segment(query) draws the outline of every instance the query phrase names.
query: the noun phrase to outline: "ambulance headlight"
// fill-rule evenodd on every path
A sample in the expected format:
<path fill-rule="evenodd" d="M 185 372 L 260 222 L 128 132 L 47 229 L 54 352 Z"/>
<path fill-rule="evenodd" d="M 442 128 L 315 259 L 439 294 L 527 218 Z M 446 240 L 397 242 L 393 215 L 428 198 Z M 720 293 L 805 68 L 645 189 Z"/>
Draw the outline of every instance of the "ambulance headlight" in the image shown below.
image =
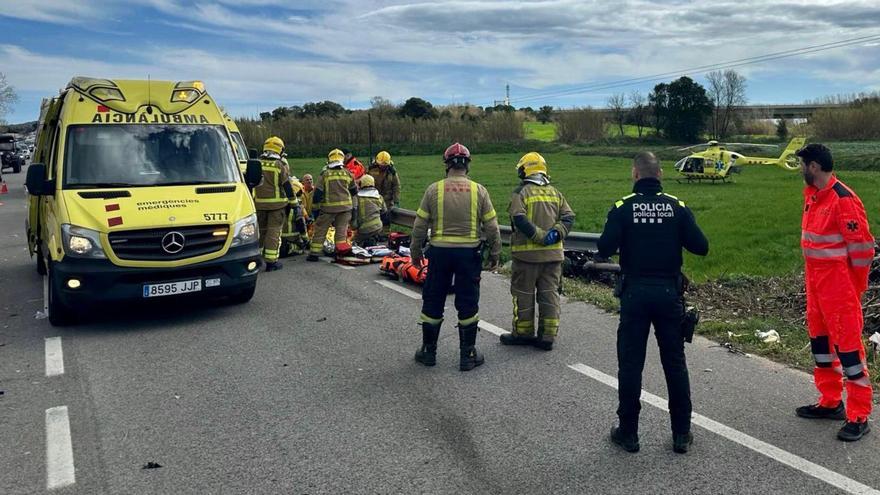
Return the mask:
<path fill-rule="evenodd" d="M 62 230 L 63 244 L 66 254 L 73 257 L 90 258 L 107 258 L 101 246 L 100 237 L 99 232 L 81 227 L 67 224 L 62 224 Z"/>
<path fill-rule="evenodd" d="M 256 214 L 252 214 L 235 223 L 233 230 L 233 238 L 231 246 L 238 246 L 247 244 L 257 242 L 259 238 L 259 234 L 257 222 Z"/>

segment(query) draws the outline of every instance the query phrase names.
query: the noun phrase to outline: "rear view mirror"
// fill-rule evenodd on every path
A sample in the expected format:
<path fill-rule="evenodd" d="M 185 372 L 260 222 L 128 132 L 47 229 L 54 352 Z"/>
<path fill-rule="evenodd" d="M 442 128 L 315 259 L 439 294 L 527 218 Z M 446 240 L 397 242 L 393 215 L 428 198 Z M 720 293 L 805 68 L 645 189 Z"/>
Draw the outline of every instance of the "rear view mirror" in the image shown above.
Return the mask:
<path fill-rule="evenodd" d="M 259 153 L 257 149 L 253 148 L 249 148 L 248 150 L 248 154 L 250 159 L 258 159 L 259 157 Z"/>
<path fill-rule="evenodd" d="M 251 159 L 248 160 L 245 175 L 245 182 L 250 189 L 252 189 L 259 185 L 263 177 L 261 160 Z"/>
<path fill-rule="evenodd" d="M 47 171 L 45 165 L 40 163 L 35 163 L 30 165 L 27 171 L 26 182 L 26 186 L 29 194 L 36 196 L 51 195 L 54 191 L 54 183 L 47 180 Z"/>

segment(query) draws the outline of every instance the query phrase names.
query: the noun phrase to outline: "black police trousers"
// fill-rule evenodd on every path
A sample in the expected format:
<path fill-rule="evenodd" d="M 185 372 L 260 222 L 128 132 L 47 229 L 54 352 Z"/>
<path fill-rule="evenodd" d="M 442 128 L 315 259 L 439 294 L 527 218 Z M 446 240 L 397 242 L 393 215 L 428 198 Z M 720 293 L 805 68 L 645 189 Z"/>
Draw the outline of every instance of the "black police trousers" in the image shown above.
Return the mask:
<path fill-rule="evenodd" d="M 423 301 L 422 314 L 432 319 L 442 319 L 446 299 L 454 280 L 455 306 L 458 313 L 459 322 L 470 323 L 477 317 L 479 308 L 479 288 L 482 265 L 480 251 L 476 248 L 449 248 L 436 246 L 429 248 L 426 252 L 426 257 L 429 261 L 427 274 L 422 293 Z"/>
<path fill-rule="evenodd" d="M 627 433 L 637 433 L 640 408 L 640 397 L 647 342 L 651 326 L 653 324 L 667 385 L 672 432 L 676 434 L 689 433 L 692 409 L 688 373 L 684 351 L 684 342 L 681 329 L 682 305 L 675 279 L 648 279 L 631 281 L 627 279 L 621 298 L 621 309 L 617 340 L 619 395 L 619 406 L 617 411 L 621 430 Z"/>

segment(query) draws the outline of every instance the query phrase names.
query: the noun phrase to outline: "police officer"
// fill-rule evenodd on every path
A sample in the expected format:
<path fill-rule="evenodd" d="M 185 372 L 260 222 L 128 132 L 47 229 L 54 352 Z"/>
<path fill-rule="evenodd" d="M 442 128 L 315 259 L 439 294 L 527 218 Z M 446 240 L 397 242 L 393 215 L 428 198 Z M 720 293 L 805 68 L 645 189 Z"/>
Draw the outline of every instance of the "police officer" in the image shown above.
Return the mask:
<path fill-rule="evenodd" d="M 415 360 L 426 366 L 435 366 L 437 343 L 443 318 L 445 301 L 454 277 L 455 305 L 458 313 L 460 346 L 460 370 L 467 371 L 483 364 L 484 358 L 475 348 L 479 319 L 478 311 L 480 275 L 482 267 L 480 232 L 488 245 L 490 269 L 497 267 L 501 249 L 500 234 L 496 213 L 486 189 L 467 176 L 471 159 L 469 150 L 459 142 L 447 147 L 443 157 L 446 167 L 446 178 L 429 185 L 421 201 L 412 231 L 411 250 L 412 261 L 417 267 L 422 265 L 423 248 L 431 228 L 430 246 L 424 254 L 429 262 L 427 277 L 423 289 L 423 302 L 421 320 L 423 343 L 415 356 Z"/>
<path fill-rule="evenodd" d="M 263 175 L 262 181 L 254 190 L 254 199 L 260 232 L 260 241 L 267 272 L 281 269 L 282 265 L 278 260 L 280 252 L 281 240 L 281 233 L 285 219 L 285 212 L 290 200 L 294 198 L 293 191 L 289 178 L 289 170 L 282 157 L 284 144 L 280 138 L 273 136 L 264 141 L 263 152 L 260 158 Z"/>
<path fill-rule="evenodd" d="M 328 155 L 328 162 L 318 178 L 312 200 L 312 217 L 316 219 L 314 233 L 311 239 L 310 252 L 306 261 L 317 261 L 323 249 L 323 244 L 331 224 L 335 229 L 335 237 L 334 241 L 337 254 L 342 254 L 351 249 L 347 239 L 348 228 L 352 217 L 353 203 L 353 196 L 357 194 L 357 187 L 354 177 L 343 165 L 344 153 L 338 149 L 333 149 Z"/>
<path fill-rule="evenodd" d="M 564 259 L 562 239 L 571 231 L 575 216 L 564 196 L 551 184 L 544 157 L 536 152 L 529 152 L 521 158 L 516 167 L 521 183 L 512 193 L 509 209 L 512 229 L 511 244 L 512 265 L 511 288 L 514 304 L 514 316 L 512 332 L 501 336 L 500 340 L 503 345 L 531 345 L 546 350 L 551 350 L 558 331 L 560 312 L 559 290 L 562 276 L 562 263 Z M 535 309 L 536 295 L 539 312 L 537 338 L 535 334 Z"/>
<path fill-rule="evenodd" d="M 611 429 L 611 441 L 630 452 L 639 451 L 638 426 L 642 375 L 650 326 L 654 327 L 667 384 L 673 439 L 673 450 L 678 453 L 686 453 L 693 440 L 690 430 L 691 406 L 689 380 L 684 351 L 684 336 L 682 330 L 682 248 L 701 256 L 708 254 L 708 241 L 696 223 L 694 216 L 681 200 L 662 192 L 660 163 L 652 153 L 642 152 L 635 156 L 632 169 L 633 193 L 616 202 L 608 215 L 605 227 L 598 244 L 600 257 L 609 257 L 619 249 L 622 275 L 618 292 L 620 299 L 620 322 L 617 339 L 619 394 L 619 426 Z"/>
<path fill-rule="evenodd" d="M 389 222 L 387 209 L 384 201 L 375 186 L 373 175 L 365 174 L 359 181 L 359 189 L 356 197 L 357 207 L 357 215 L 352 218 L 352 228 L 357 230 L 355 244 L 362 247 L 376 245 L 382 232 L 383 226 Z"/>

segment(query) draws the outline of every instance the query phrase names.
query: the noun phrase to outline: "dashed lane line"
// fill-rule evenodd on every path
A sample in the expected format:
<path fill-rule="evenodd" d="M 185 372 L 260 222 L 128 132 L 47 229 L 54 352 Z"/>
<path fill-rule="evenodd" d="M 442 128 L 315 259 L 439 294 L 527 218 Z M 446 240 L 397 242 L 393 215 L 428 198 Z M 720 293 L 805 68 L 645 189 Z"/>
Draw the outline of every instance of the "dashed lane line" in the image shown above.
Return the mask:
<path fill-rule="evenodd" d="M 880 491 L 819 465 L 765 442 L 699 414 L 693 412 L 692 423 L 778 462 L 788 466 L 846 492 L 855 495 L 880 495 Z M 573 370 L 617 390 L 618 388 L 618 379 L 581 363 L 568 366 Z M 667 400 L 642 390 L 641 401 L 651 405 L 663 411 L 668 412 Z"/>
<path fill-rule="evenodd" d="M 67 406 L 58 406 L 46 410 L 46 477 L 47 489 L 55 489 L 75 484 L 75 471 L 69 419 Z"/>
<path fill-rule="evenodd" d="M 479 320 L 478 327 L 483 330 L 487 331 L 497 336 L 511 333 L 499 327 L 485 321 Z"/>
<path fill-rule="evenodd" d="M 59 376 L 64 374 L 64 363 L 61 337 L 49 337 L 45 339 L 45 373 L 47 377 Z"/>

